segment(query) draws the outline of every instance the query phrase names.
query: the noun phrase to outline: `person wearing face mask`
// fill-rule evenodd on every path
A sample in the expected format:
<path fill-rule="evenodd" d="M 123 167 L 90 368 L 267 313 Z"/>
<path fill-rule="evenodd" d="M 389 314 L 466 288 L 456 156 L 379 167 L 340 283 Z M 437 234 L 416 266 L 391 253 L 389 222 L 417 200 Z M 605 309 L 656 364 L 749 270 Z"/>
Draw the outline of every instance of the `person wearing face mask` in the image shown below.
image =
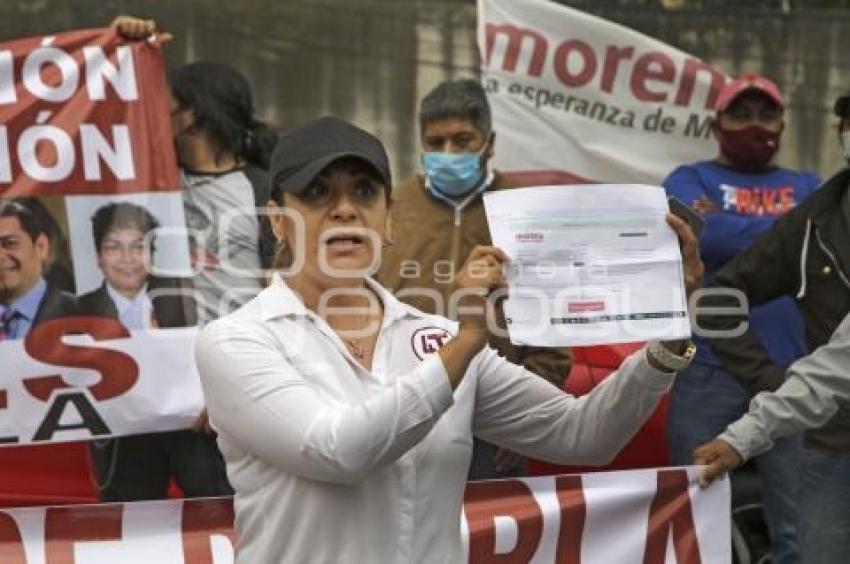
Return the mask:
<path fill-rule="evenodd" d="M 183 201 L 195 275 L 193 281 L 198 324 L 203 325 L 236 309 L 260 292 L 264 284 L 263 267 L 270 267 L 275 245 L 270 223 L 257 209 L 269 200 L 267 167 L 277 136 L 268 126 L 255 118 L 251 90 L 244 76 L 230 66 L 215 62 L 193 62 L 170 72 L 170 118 L 175 150 L 184 186 Z M 186 497 L 229 495 L 232 491 L 204 409 L 193 426 L 197 432 L 178 431 L 125 437 L 95 458 L 101 501 L 131 501 L 166 497 L 171 476 L 177 480 Z M 156 22 L 120 15 L 112 24 L 123 37 L 133 40 L 145 39 L 156 32 Z"/>
<path fill-rule="evenodd" d="M 195 285 L 203 300 L 199 312 L 201 322 L 206 323 L 238 307 L 258 293 L 263 284 L 261 269 L 270 267 L 275 242 L 269 225 L 258 209 L 268 201 L 268 182 L 266 170 L 271 151 L 276 141 L 276 134 L 267 126 L 254 118 L 250 88 L 246 79 L 232 67 L 218 62 L 196 62 L 182 66 L 171 74 L 171 118 L 176 150 L 185 186 L 184 203 L 187 225 L 192 231 L 192 251 L 196 266 Z"/>
<path fill-rule="evenodd" d="M 829 179 L 807 200 L 781 217 L 752 245 L 721 268 L 706 287 L 725 292 L 718 296 L 701 299 L 699 306 L 706 308 L 738 307 L 740 302 L 728 292 L 734 289 L 744 294 L 752 307 L 783 297 L 793 297 L 802 316 L 805 329 L 807 352 L 812 352 L 828 342 L 850 311 L 850 168 L 844 167 Z M 800 561 L 809 564 L 834 564 L 846 562 L 850 524 L 850 410 L 846 402 L 839 401 L 837 411 L 824 426 L 806 432 L 804 444 L 799 461 L 796 504 Z M 755 319 L 756 310 L 751 315 L 723 313 L 698 315 L 696 322 L 707 331 L 728 332 L 742 327 L 747 330 L 733 338 L 710 338 L 708 343 L 715 356 L 751 395 L 775 391 L 783 384 L 786 372 L 758 337 L 753 322 L 748 326 L 741 324 Z M 850 128 L 850 93 L 836 100 L 834 109 L 839 121 L 838 131 L 841 148 L 846 151 L 847 133 Z M 759 395 L 753 406 L 757 409 L 769 396 Z"/>
<path fill-rule="evenodd" d="M 189 229 L 200 323 L 204 324 L 240 306 L 257 294 L 264 284 L 263 269 L 271 267 L 275 249 L 275 241 L 268 218 L 258 209 L 266 205 L 269 193 L 267 167 L 278 136 L 268 125 L 256 119 L 252 94 L 247 79 L 236 69 L 224 63 L 201 61 L 187 64 L 169 73 L 171 126 L 175 151 L 185 187 L 184 208 Z M 124 38 L 134 40 L 146 39 L 157 31 L 155 21 L 122 15 L 111 23 Z"/>
<path fill-rule="evenodd" d="M 785 103 L 777 86 L 763 76 L 745 75 L 727 83 L 718 96 L 713 131 L 720 147 L 717 158 L 678 167 L 662 182 L 667 192 L 688 204 L 703 215 L 705 224 L 701 240 L 702 258 L 706 266 L 707 279 L 770 227 L 778 217 L 802 202 L 814 192 L 820 182 L 815 174 L 783 168 L 773 163 L 781 141 Z M 722 431 L 727 425 L 745 413 L 751 396 L 757 391 L 750 382 L 741 381 L 728 371 L 707 347 L 699 345 L 696 360 L 676 383 L 672 391 L 667 431 L 672 463 L 678 465 L 691 464 L 693 450 Z M 775 447 L 757 459 L 767 521 L 771 534 L 773 563 L 797 562 L 795 502 L 795 463 L 800 453 L 800 438 L 796 436 L 776 442 Z M 805 353 L 802 324 L 791 298 L 786 297 L 753 309 L 751 321 L 754 333 L 767 350 L 772 363 L 782 370 Z M 778 379 L 771 384 L 777 388 L 782 381 Z"/>
<path fill-rule="evenodd" d="M 419 114 L 423 172 L 393 187 L 395 201 L 391 211 L 394 228 L 392 242 L 384 251 L 378 279 L 404 302 L 429 313 L 453 317 L 455 274 L 475 245 L 490 245 L 491 241 L 482 199 L 483 193 L 516 187 L 508 179 L 490 167 L 494 149 L 495 134 L 492 130 L 490 108 L 483 89 L 477 81 L 465 79 L 441 82 L 421 100 Z M 510 361 L 522 365 L 560 388 L 571 366 L 571 356 L 568 348 L 544 348 L 512 346 L 503 331 L 491 337 L 490 344 Z M 515 475 L 521 470 L 522 459 L 476 438 L 469 479 L 484 479 Z M 496 317 L 504 328 L 504 316 L 499 306 Z"/>

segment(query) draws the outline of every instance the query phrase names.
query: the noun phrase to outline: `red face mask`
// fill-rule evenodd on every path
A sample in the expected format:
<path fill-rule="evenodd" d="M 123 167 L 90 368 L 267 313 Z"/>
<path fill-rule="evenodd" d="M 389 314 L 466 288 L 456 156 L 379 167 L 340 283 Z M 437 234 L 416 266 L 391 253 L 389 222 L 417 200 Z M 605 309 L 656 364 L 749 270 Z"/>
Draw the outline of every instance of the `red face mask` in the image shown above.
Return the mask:
<path fill-rule="evenodd" d="M 721 154 L 736 168 L 747 171 L 760 171 L 766 168 L 778 150 L 781 132 L 772 132 L 758 125 L 754 125 L 738 130 L 725 130 L 716 125 L 715 130 L 719 142 Z"/>

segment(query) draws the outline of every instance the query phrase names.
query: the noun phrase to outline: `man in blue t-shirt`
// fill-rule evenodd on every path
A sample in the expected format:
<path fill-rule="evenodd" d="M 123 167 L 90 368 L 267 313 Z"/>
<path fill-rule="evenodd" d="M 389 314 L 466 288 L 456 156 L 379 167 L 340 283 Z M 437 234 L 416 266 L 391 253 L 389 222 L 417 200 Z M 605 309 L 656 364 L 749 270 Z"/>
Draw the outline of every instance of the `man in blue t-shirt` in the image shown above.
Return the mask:
<path fill-rule="evenodd" d="M 819 178 L 811 173 L 786 169 L 773 164 L 784 126 L 784 101 L 776 85 L 764 77 L 745 75 L 728 83 L 719 94 L 713 132 L 719 143 L 719 155 L 716 159 L 680 166 L 670 174 L 663 184 L 669 195 L 676 196 L 702 214 L 705 220 L 701 241 L 702 258 L 706 267 L 706 280 L 739 252 L 746 248 L 782 214 L 806 199 L 820 184 Z M 693 449 L 718 434 L 747 411 L 750 393 L 727 372 L 696 332 L 698 352 L 694 362 L 677 379 L 672 390 L 667 432 L 674 464 L 691 464 Z M 778 564 L 798 562 L 795 507 L 796 477 L 795 468 L 801 446 L 799 436 L 777 442 L 774 448 L 757 459 L 767 520 L 771 535 L 773 562 Z M 786 367 L 805 353 L 802 322 L 792 299 L 786 297 L 753 309 L 750 319 L 755 332 L 777 364 Z"/>

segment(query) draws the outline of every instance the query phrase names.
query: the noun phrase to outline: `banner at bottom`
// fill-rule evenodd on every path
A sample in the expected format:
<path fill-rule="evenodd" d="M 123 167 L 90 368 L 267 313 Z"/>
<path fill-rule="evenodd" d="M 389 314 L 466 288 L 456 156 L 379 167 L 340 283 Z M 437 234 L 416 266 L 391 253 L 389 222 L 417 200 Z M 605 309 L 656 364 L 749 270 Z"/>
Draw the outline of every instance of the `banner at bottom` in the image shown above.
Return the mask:
<path fill-rule="evenodd" d="M 687 467 L 473 482 L 467 486 L 461 523 L 466 559 L 470 564 L 499 563 L 547 564 L 551 563 L 722 564 L 731 563 L 730 492 L 728 480 L 723 480 L 702 491 L 696 484 L 697 468 Z M 150 564 L 231 564 L 234 560 L 233 499 L 219 498 L 0 510 L 0 561 L 4 564 Z"/>

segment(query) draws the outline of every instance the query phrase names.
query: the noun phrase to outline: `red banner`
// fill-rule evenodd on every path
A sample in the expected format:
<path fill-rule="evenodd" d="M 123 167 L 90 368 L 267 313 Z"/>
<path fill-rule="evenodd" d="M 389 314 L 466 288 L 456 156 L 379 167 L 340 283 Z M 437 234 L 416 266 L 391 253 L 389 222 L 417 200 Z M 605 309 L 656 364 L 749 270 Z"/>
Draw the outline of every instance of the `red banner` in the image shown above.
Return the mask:
<path fill-rule="evenodd" d="M 160 45 L 155 42 L 124 42 L 113 29 L 93 29 L 18 40 L 0 45 L 0 197 L 39 196 L 175 190 L 180 188 L 169 123 L 157 117 L 168 114 L 169 101 Z"/>
<path fill-rule="evenodd" d="M 202 395 L 191 352 L 198 318 L 182 187 L 177 165 L 169 117 L 170 101 L 161 46 L 157 39 L 128 42 L 111 28 L 75 31 L 0 43 L 0 204 L 5 206 L 0 222 L 0 239 L 14 241 L 16 246 L 0 249 L 0 313 L 11 314 L 0 330 L 0 445 L 66 441 L 188 428 L 202 408 Z M 121 320 L 115 295 L 133 302 L 138 314 Z M 139 404 L 164 408 L 139 416 Z"/>

